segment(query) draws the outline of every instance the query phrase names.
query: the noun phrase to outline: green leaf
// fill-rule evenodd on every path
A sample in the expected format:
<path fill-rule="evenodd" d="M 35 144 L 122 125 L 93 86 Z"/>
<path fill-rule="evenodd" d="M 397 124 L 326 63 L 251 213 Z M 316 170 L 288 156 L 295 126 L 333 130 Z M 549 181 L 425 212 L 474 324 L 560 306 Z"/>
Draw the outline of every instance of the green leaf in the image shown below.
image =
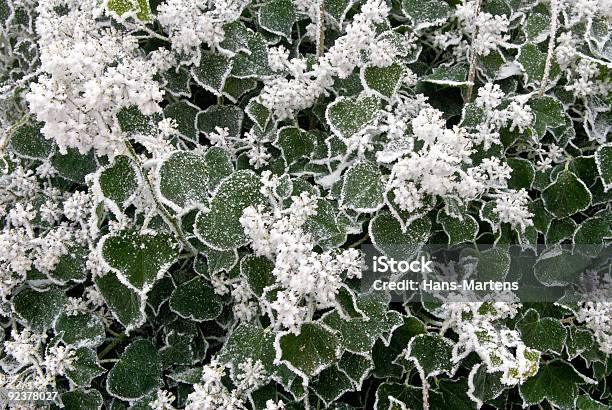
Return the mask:
<path fill-rule="evenodd" d="M 452 353 L 454 342 L 441 336 L 434 334 L 420 334 L 411 339 L 406 350 L 406 358 L 414 362 L 424 373 L 427 378 L 438 375 L 442 373 L 448 373 L 451 377 L 454 372 L 454 366 L 452 358 Z"/>
<path fill-rule="evenodd" d="M 128 330 L 139 327 L 144 322 L 146 318 L 144 311 L 144 302 L 141 296 L 131 289 L 125 286 L 118 278 L 114 272 L 109 272 L 95 279 L 96 285 L 105 300 L 108 307 L 113 316 Z"/>
<path fill-rule="evenodd" d="M 178 68 L 178 69 L 174 67 L 163 73 L 163 84 L 165 89 L 170 92 L 173 96 L 180 97 L 191 97 L 191 92 L 190 88 L 191 84 L 191 73 L 187 70 L 183 68 Z"/>
<path fill-rule="evenodd" d="M 223 304 L 220 296 L 215 293 L 213 288 L 209 285 L 200 277 L 196 276 L 195 278 L 178 286 L 173 292 L 169 302 L 171 310 L 183 318 L 195 321 L 213 320 L 221 314 Z"/>
<path fill-rule="evenodd" d="M 324 0 L 324 4 L 323 8 L 326 15 L 331 16 L 334 20 L 340 24 L 345 19 L 348 12 L 354 3 L 354 0 Z"/>
<path fill-rule="evenodd" d="M 288 39 L 291 39 L 291 33 L 293 25 L 297 19 L 297 17 L 294 3 L 290 0 L 270 0 L 262 4 L 259 9 L 258 17 L 258 21 L 261 27 L 272 33 L 284 36 Z"/>
<path fill-rule="evenodd" d="M 57 319 L 54 324 L 54 330 L 56 334 L 60 335 L 63 342 L 67 345 L 73 345 L 77 347 L 85 346 L 88 347 L 96 347 L 104 341 L 105 335 L 105 326 L 99 316 L 93 314 L 80 312 L 75 314 L 70 314 L 62 313 Z"/>
<path fill-rule="evenodd" d="M 233 138 L 237 138 L 241 136 L 241 132 L 244 115 L 243 110 L 239 107 L 232 105 L 212 105 L 204 111 L 200 111 L 197 117 L 197 128 L 201 131 L 208 135 L 212 132 L 216 132 L 216 127 L 228 129 L 229 137 Z"/>
<path fill-rule="evenodd" d="M 208 186 L 209 190 L 214 191 L 222 180 L 233 173 L 234 169 L 232 161 L 228 154 L 223 148 L 217 147 L 210 147 L 203 156 L 208 170 Z"/>
<path fill-rule="evenodd" d="M 159 114 L 145 115 L 141 112 L 137 106 L 134 105 L 121 108 L 116 115 L 121 130 L 129 135 L 141 134 L 146 135 L 154 135 L 157 131 L 157 123 L 161 120 L 161 116 Z"/>
<path fill-rule="evenodd" d="M 63 405 L 66 410 L 97 410 L 101 409 L 104 402 L 101 394 L 98 390 L 92 389 L 88 390 L 78 388 L 61 394 L 61 400 Z"/>
<path fill-rule="evenodd" d="M 535 169 L 532 161 L 520 158 L 509 158 L 505 161 L 512 169 L 510 180 L 508 182 L 508 187 L 512 189 L 519 189 L 524 188 L 528 190 L 532 188 L 531 187 L 535 178 Z"/>
<path fill-rule="evenodd" d="M 51 163 L 60 176 L 70 181 L 81 184 L 85 182 L 85 176 L 93 172 L 98 168 L 94 157 L 93 150 L 91 150 L 86 154 L 80 154 L 75 148 L 68 148 L 66 154 L 56 153 L 51 157 Z"/>
<path fill-rule="evenodd" d="M 602 403 L 593 399 L 589 396 L 587 394 L 583 394 L 578 397 L 576 401 L 576 408 L 583 410 L 609 410 L 609 406 Z"/>
<path fill-rule="evenodd" d="M 301 327 L 298 335 L 289 332 L 281 333 L 277 336 L 275 345 L 276 357 L 280 362 L 285 364 L 293 371 L 298 374 L 305 380 L 317 374 L 334 363 L 339 357 L 340 340 L 337 335 L 333 333 L 325 327 L 316 323 L 304 323 Z"/>
<path fill-rule="evenodd" d="M 368 355 L 363 355 L 357 354 L 347 351 L 345 351 L 338 363 L 338 368 L 348 376 L 356 389 L 360 389 L 365 379 L 366 379 L 373 367 L 373 363 L 371 357 Z"/>
<path fill-rule="evenodd" d="M 162 201 L 176 211 L 179 212 L 184 208 L 208 203 L 208 168 L 206 159 L 197 153 L 185 151 L 178 151 L 171 154 L 160 163 L 158 170 L 158 174 L 156 180 L 157 185 Z"/>
<path fill-rule="evenodd" d="M 528 15 L 527 19 L 522 27 L 523 30 L 528 41 L 536 43 L 539 43 L 545 40 L 548 36 L 550 29 L 549 30 L 550 22 L 550 15 L 537 12 Z"/>
<path fill-rule="evenodd" d="M 205 213 L 200 212 L 196 219 L 196 233 L 199 239 L 207 245 L 215 249 L 226 250 L 237 248 L 247 243 L 248 239 L 239 220 L 242 215 L 243 210 L 249 206 L 263 204 L 266 198 L 261 194 L 259 178 L 253 172 L 246 170 L 239 170 L 222 181 L 210 204 L 210 212 Z"/>
<path fill-rule="evenodd" d="M 524 73 L 524 80 L 526 85 L 539 86 L 544 74 L 547 54 L 539 50 L 538 45 L 531 43 L 526 43 L 521 46 L 516 60 L 521 66 Z M 560 73 L 559 65 L 553 60 L 548 81 L 553 83 L 559 77 Z"/>
<path fill-rule="evenodd" d="M 401 316 L 396 312 L 388 310 L 389 296 L 383 292 L 370 292 L 372 293 L 361 294 L 357 296 L 357 306 L 365 316 L 365 318 L 359 317 L 347 319 L 343 318 L 337 311 L 332 311 L 323 317 L 323 322 L 331 328 L 340 332 L 343 337 L 342 346 L 349 352 L 366 354 L 370 352 L 374 344 L 377 340 L 401 325 L 403 322 Z"/>
<path fill-rule="evenodd" d="M 566 329 L 558 319 L 547 317 L 541 319 L 539 313 L 533 309 L 529 309 L 521 319 L 516 323 L 515 328 L 521 333 L 521 338 L 526 346 L 544 352 L 551 351 L 560 355 L 564 347 L 567 335 Z"/>
<path fill-rule="evenodd" d="M 202 50 L 199 66 L 192 68 L 191 72 L 196 83 L 206 90 L 218 96 L 222 95 L 222 91 L 225 85 L 225 82 L 231 72 L 233 65 L 233 60 L 221 54 L 206 50 Z"/>
<path fill-rule="evenodd" d="M 78 386 L 83 387 L 87 387 L 91 385 L 92 380 L 106 372 L 106 369 L 99 365 L 97 359 L 96 352 L 90 348 L 86 347 L 81 347 L 75 351 L 74 357 L 70 360 L 70 364 L 66 370 L 66 375 L 70 380 L 72 382 Z"/>
<path fill-rule="evenodd" d="M 389 99 L 397 92 L 401 85 L 403 79 L 404 69 L 401 64 L 396 63 L 385 67 L 367 66 L 361 67 L 361 78 L 364 88 L 377 95 L 382 98 Z"/>
<path fill-rule="evenodd" d="M 466 67 L 462 65 L 454 65 L 456 66 L 446 67 L 442 66 L 434 68 L 432 74 L 425 76 L 422 81 L 435 84 L 447 86 L 463 86 L 467 84 L 466 79 L 468 73 Z"/>
<path fill-rule="evenodd" d="M 275 372 L 276 368 L 274 364 L 275 354 L 274 346 L 275 333 L 269 329 L 264 329 L 254 324 L 240 323 L 229 336 L 219 355 L 219 359 L 229 364 L 236 373 L 239 369 L 239 365 L 243 363 L 250 357 L 255 363 L 258 359 L 262 364 L 266 372 L 266 376 L 270 376 Z"/>
<path fill-rule="evenodd" d="M 542 191 L 542 198 L 546 209 L 558 218 L 563 218 L 585 210 L 589 207 L 592 198 L 591 194 L 585 184 L 573 172 L 563 171 L 558 174 L 557 179 Z"/>
<path fill-rule="evenodd" d="M 565 123 L 565 110 L 561 102 L 556 98 L 548 96 L 544 96 L 531 99 L 528 104 L 532 111 L 535 117 L 534 125 L 533 126 L 535 130 L 540 137 L 544 136 L 546 130 L 554 128 Z"/>
<path fill-rule="evenodd" d="M 266 129 L 271 118 L 271 113 L 268 108 L 263 105 L 256 100 L 256 98 L 252 98 L 246 106 L 245 111 L 248 117 L 262 130 Z"/>
<path fill-rule="evenodd" d="M 448 18 L 450 11 L 450 6 L 446 2 L 438 0 L 402 0 L 402 12 L 411 19 L 414 25 L 417 30 L 432 26 L 438 25 L 444 22 Z"/>
<path fill-rule="evenodd" d="M 150 340 L 139 339 L 130 344 L 119 358 L 119 360 L 109 372 L 106 385 L 109 393 L 118 398 L 125 400 L 134 400 L 139 399 L 154 391 L 159 387 L 162 375 L 162 371 L 157 350 Z"/>
<path fill-rule="evenodd" d="M 240 272 L 246 279 L 251 289 L 257 296 L 261 296 L 265 287 L 272 285 L 276 281 L 272 273 L 275 264 L 267 258 L 262 256 L 246 255 L 240 262 Z"/>
<path fill-rule="evenodd" d="M 283 157 L 288 165 L 291 165 L 301 158 L 310 156 L 315 148 L 315 139 L 312 134 L 293 126 L 287 126 L 279 129 L 274 145 L 278 147 L 282 152 Z"/>
<path fill-rule="evenodd" d="M 377 166 L 371 162 L 360 162 L 351 166 L 344 175 L 340 200 L 342 205 L 359 212 L 373 213 L 384 205 L 384 186 L 382 180 L 382 176 Z"/>
<path fill-rule="evenodd" d="M 309 386 L 314 392 L 323 402 L 326 407 L 336 400 L 345 393 L 352 390 L 353 384 L 347 375 L 335 366 L 330 366 L 319 374 L 316 380 L 312 382 Z"/>
<path fill-rule="evenodd" d="M 549 362 L 542 365 L 536 375 L 526 380 L 523 384 L 519 386 L 519 391 L 525 407 L 529 405 L 536 405 L 540 403 L 545 399 L 552 405 L 561 409 L 574 409 L 579 390 L 578 385 L 591 383 L 591 380 L 577 372 L 573 366 L 559 359 L 554 359 Z"/>
<path fill-rule="evenodd" d="M 595 157 L 596 162 L 598 171 L 603 181 L 604 187 L 604 191 L 607 192 L 612 188 L 612 145 L 608 144 L 609 145 L 603 145 L 599 147 L 596 152 Z"/>
<path fill-rule="evenodd" d="M 486 365 L 480 363 L 475 365 L 469 375 L 469 388 L 467 392 L 468 395 L 476 404 L 479 409 L 483 403 L 488 403 L 499 396 L 503 391 L 505 387 L 501 380 L 504 372 L 498 372 L 488 373 Z"/>
<path fill-rule="evenodd" d="M 151 18 L 151 11 L 148 0 L 108 0 L 106 4 L 107 9 L 115 13 L 119 16 L 125 18 L 129 16 L 135 16 L 142 21 L 149 21 Z"/>
<path fill-rule="evenodd" d="M 552 220 L 546 233 L 545 242 L 547 244 L 556 244 L 561 242 L 566 239 L 570 239 L 573 235 L 575 231 L 577 226 L 575 222 L 571 218 L 567 217 L 565 218 Z"/>
<path fill-rule="evenodd" d="M 120 279 L 122 278 L 137 291 L 148 292 L 156 280 L 161 278 L 164 272 L 175 262 L 178 255 L 178 246 L 171 235 L 159 232 L 151 233 L 141 233 L 130 230 L 126 230 L 105 236 L 102 240 L 101 254 L 105 262 L 118 273 Z"/>
<path fill-rule="evenodd" d="M 196 128 L 196 121 L 197 117 L 201 110 L 196 106 L 187 101 L 182 100 L 168 105 L 164 109 L 164 114 L 166 118 L 171 118 L 175 120 L 177 124 L 177 130 L 182 137 L 190 141 L 194 142 L 198 141 L 198 132 Z"/>
<path fill-rule="evenodd" d="M 576 230 L 573 237 L 573 242 L 578 245 L 583 244 L 597 245 L 603 243 L 605 239 L 612 237 L 612 212 L 608 211 L 603 211 L 587 219 L 580 224 Z"/>
<path fill-rule="evenodd" d="M 14 132 L 10 140 L 11 150 L 20 156 L 27 158 L 39 159 L 43 160 L 49 157 L 53 150 L 53 145 L 52 141 L 45 138 L 40 131 L 40 127 L 36 127 L 32 125 L 26 124 L 17 128 Z"/>
<path fill-rule="evenodd" d="M 223 271 L 229 272 L 237 264 L 239 259 L 238 254 L 235 249 L 230 250 L 226 251 L 221 251 L 210 248 L 203 245 L 206 249 L 202 252 L 206 254 L 207 267 L 209 272 L 213 274 Z"/>
<path fill-rule="evenodd" d="M 578 252 L 573 253 L 569 250 L 556 247 L 547 250 L 539 256 L 534 266 L 534 274 L 539 282 L 547 286 L 564 286 L 573 283 L 578 283 L 579 279 L 591 263 L 591 259 L 584 255 Z"/>
<path fill-rule="evenodd" d="M 13 309 L 17 316 L 23 320 L 27 326 L 36 331 L 41 332 L 51 327 L 53 323 L 63 310 L 67 301 L 67 297 L 62 290 L 54 288 L 44 291 L 39 291 L 27 288 L 16 294 L 12 299 Z"/>
<path fill-rule="evenodd" d="M 121 210 L 127 206 L 139 186 L 140 178 L 135 165 L 129 157 L 123 155 L 115 156 L 113 163 L 101 169 L 97 175 L 96 182 L 103 196 L 114 202 Z"/>
<path fill-rule="evenodd" d="M 341 138 L 348 138 L 362 131 L 367 127 L 373 125 L 377 122 L 379 115 L 379 99 L 375 97 L 338 97 L 335 101 L 328 105 L 325 113 L 327 122 L 334 134 Z"/>
<path fill-rule="evenodd" d="M 466 242 L 473 242 L 475 239 L 479 229 L 477 221 L 471 215 L 465 214 L 463 216 L 463 220 L 454 217 L 447 214 L 444 210 L 440 210 L 437 215 L 437 222 L 441 224 L 445 233 L 446 233 L 449 238 L 449 244 L 453 245 Z"/>
<path fill-rule="evenodd" d="M 70 245 L 68 248 L 68 253 L 61 256 L 53 271 L 48 273 L 47 276 L 54 282 L 58 284 L 65 284 L 71 281 L 81 283 L 87 279 L 87 271 L 86 267 L 87 251 L 82 247 L 75 245 Z"/>
<path fill-rule="evenodd" d="M 389 257 L 392 257 L 398 260 L 404 260 L 414 254 L 423 243 L 428 239 L 431 228 L 431 221 L 426 217 L 420 218 L 415 220 L 404 228 L 397 219 L 387 212 L 381 212 L 370 221 L 369 232 L 372 242 L 377 249 Z"/>
<path fill-rule="evenodd" d="M 248 30 L 246 38 L 247 38 L 248 49 L 249 53 L 240 53 L 236 55 L 231 75 L 237 78 L 258 78 L 274 74 L 268 65 L 268 48 L 265 40 L 262 34 Z"/>

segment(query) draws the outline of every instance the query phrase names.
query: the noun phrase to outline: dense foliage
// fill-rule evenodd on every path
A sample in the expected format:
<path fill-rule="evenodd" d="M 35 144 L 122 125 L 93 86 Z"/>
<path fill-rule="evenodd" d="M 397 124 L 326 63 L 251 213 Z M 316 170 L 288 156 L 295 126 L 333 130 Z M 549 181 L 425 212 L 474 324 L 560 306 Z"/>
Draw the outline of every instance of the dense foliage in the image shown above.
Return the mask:
<path fill-rule="evenodd" d="M 70 409 L 319 409 L 518 408 L 607 409 L 612 395 L 612 312 L 609 269 L 583 278 L 593 290 L 587 301 L 570 296 L 565 251 L 541 253 L 534 245 L 605 245 L 612 236 L 612 148 L 611 139 L 612 3 L 601 0 L 0 0 L 0 220 L 0 388 L 58 391 L 63 406 Z M 385 292 L 364 291 L 359 284 L 364 257 L 360 246 L 371 244 L 386 255 L 425 244 L 494 244 L 530 246 L 536 265 L 517 279 L 564 289 L 557 303 L 522 303 L 517 299 L 456 303 L 393 302 Z M 507 254 L 475 253 L 471 256 L 504 279 L 513 260 Z"/>

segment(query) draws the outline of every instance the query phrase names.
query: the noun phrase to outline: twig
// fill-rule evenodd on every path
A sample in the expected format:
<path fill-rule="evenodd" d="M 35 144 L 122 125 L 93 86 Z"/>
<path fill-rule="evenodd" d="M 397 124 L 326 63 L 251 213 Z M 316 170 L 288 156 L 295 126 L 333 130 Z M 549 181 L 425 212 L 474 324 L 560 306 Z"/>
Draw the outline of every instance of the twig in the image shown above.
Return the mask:
<path fill-rule="evenodd" d="M 474 31 L 472 38 L 472 42 L 470 48 L 470 63 L 467 81 L 467 89 L 466 93 L 465 102 L 469 102 L 471 100 L 475 77 L 476 68 L 476 64 L 475 41 L 477 39 L 479 32 L 479 28 L 478 24 L 475 24 Z M 475 6 L 475 19 L 477 19 L 480 11 L 482 0 L 477 0 Z"/>
<path fill-rule="evenodd" d="M 98 359 L 101 359 L 116 347 L 125 337 L 125 332 L 123 332 L 120 334 L 112 340 L 106 348 L 98 355 Z"/>
<path fill-rule="evenodd" d="M 325 28 L 324 4 L 324 0 L 319 0 L 319 4 L 318 29 L 319 35 L 317 41 L 317 57 L 321 57 L 324 53 Z"/>
<path fill-rule="evenodd" d="M 538 94 L 541 98 L 544 94 L 550 73 L 555 45 L 556 38 L 556 34 L 558 22 L 558 15 L 559 9 L 558 4 L 558 0 L 551 0 L 551 17 L 549 39 L 547 56 L 543 76 L 541 82 L 540 89 Z"/>

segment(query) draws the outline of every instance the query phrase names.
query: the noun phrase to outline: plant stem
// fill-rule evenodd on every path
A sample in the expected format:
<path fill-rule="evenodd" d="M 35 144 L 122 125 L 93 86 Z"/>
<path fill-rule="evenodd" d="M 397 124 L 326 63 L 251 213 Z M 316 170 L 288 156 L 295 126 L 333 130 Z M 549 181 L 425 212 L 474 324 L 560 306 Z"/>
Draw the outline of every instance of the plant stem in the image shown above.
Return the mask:
<path fill-rule="evenodd" d="M 98 359 L 101 359 L 110 352 L 123 340 L 125 336 L 125 332 L 123 332 L 120 334 L 112 340 L 102 352 L 98 355 Z"/>
<path fill-rule="evenodd" d="M 558 0 L 551 0 L 551 17 L 549 39 L 547 56 L 543 75 L 540 86 L 540 89 L 538 94 L 541 98 L 543 96 L 545 91 L 552 64 L 552 59 L 554 51 L 555 46 L 559 7 L 558 6 Z"/>
<path fill-rule="evenodd" d="M 319 5 L 318 28 L 319 36 L 317 40 L 317 57 L 321 57 L 324 53 L 325 28 L 324 4 L 324 0 L 319 0 Z"/>
<path fill-rule="evenodd" d="M 470 63 L 467 81 L 467 89 L 466 93 L 465 102 L 469 102 L 471 100 L 475 77 L 476 67 L 476 62 L 477 58 L 476 56 L 474 43 L 478 36 L 479 32 L 479 28 L 478 24 L 475 24 L 474 31 L 472 38 L 472 42 L 470 48 Z M 479 14 L 482 0 L 477 0 L 475 6 L 475 18 L 477 18 Z"/>

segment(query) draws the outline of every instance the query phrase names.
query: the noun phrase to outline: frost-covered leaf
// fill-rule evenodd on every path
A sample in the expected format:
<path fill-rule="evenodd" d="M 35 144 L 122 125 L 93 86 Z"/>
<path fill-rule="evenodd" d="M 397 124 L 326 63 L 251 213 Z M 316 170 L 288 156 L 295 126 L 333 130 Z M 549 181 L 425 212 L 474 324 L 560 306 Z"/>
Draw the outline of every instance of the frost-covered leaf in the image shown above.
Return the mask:
<path fill-rule="evenodd" d="M 21 156 L 26 158 L 45 159 L 49 157 L 53 150 L 53 143 L 44 137 L 40 131 L 40 128 L 33 125 L 26 124 L 17 128 L 14 132 L 10 140 L 10 144 L 12 151 Z"/>
<path fill-rule="evenodd" d="M 537 12 L 529 15 L 522 28 L 525 33 L 527 40 L 532 42 L 537 43 L 544 41 L 547 37 L 550 30 L 549 28 L 550 24 L 550 15 L 542 13 Z"/>
<path fill-rule="evenodd" d="M 256 295 L 261 296 L 265 287 L 272 285 L 275 280 L 272 272 L 274 268 L 274 263 L 267 258 L 262 256 L 246 255 L 240 262 L 240 271 L 247 281 L 251 289 Z"/>
<path fill-rule="evenodd" d="M 550 351 L 561 355 L 566 340 L 567 333 L 565 328 L 561 322 L 557 319 L 549 317 L 541 318 L 538 312 L 533 309 L 529 309 L 521 319 L 517 322 L 515 327 L 520 332 L 522 340 L 526 346 L 542 352 Z"/>
<path fill-rule="evenodd" d="M 507 158 L 507 164 L 512 168 L 511 177 L 508 183 L 508 187 L 514 189 L 519 189 L 524 188 L 528 190 L 531 189 L 535 176 L 535 171 L 533 163 L 528 160 L 520 158 Z"/>
<path fill-rule="evenodd" d="M 140 339 L 133 342 L 128 346 L 120 357 L 118 361 L 109 372 L 106 385 L 109 393 L 114 396 L 126 400 L 132 400 L 139 399 L 157 389 L 161 381 L 162 371 L 157 350 L 150 340 Z"/>
<path fill-rule="evenodd" d="M 208 135 L 212 132 L 216 132 L 216 126 L 222 129 L 227 128 L 230 137 L 239 137 L 241 133 L 242 124 L 244 116 L 243 110 L 236 106 L 232 105 L 213 105 L 203 111 L 199 111 L 196 122 L 198 129 Z"/>
<path fill-rule="evenodd" d="M 534 273 L 539 282 L 547 286 L 564 286 L 571 283 L 578 283 L 580 276 L 590 265 L 590 258 L 578 252 L 573 253 L 569 250 L 556 247 L 548 250 L 540 255 L 534 266 Z"/>
<path fill-rule="evenodd" d="M 264 77 L 273 74 L 273 73 L 268 64 L 268 48 L 265 40 L 262 34 L 254 32 L 249 30 L 247 34 L 247 39 L 248 53 L 239 53 L 234 59 L 234 63 L 231 75 L 237 78 L 255 78 Z"/>
<path fill-rule="evenodd" d="M 314 135 L 296 127 L 288 126 L 280 128 L 277 134 L 277 138 L 274 145 L 280 149 L 287 164 L 290 165 L 302 158 L 311 155 L 315 148 L 316 141 Z"/>
<path fill-rule="evenodd" d="M 573 237 L 573 242 L 578 245 L 583 244 L 587 244 L 594 245 L 603 243 L 605 239 L 612 237 L 612 212 L 608 211 L 603 211 L 587 219 L 578 225 Z"/>
<path fill-rule="evenodd" d="M 102 395 L 98 390 L 92 389 L 83 389 L 79 388 L 62 393 L 61 400 L 63 405 L 66 410 L 80 410 L 84 409 L 93 410 L 97 410 L 101 409 L 104 402 Z"/>
<path fill-rule="evenodd" d="M 399 260 L 404 260 L 414 253 L 428 238 L 431 228 L 431 221 L 427 218 L 419 218 L 412 222 L 403 229 L 399 221 L 391 214 L 387 212 L 381 212 L 374 217 L 370 222 L 369 231 L 372 242 L 377 249 L 389 257 L 393 257 Z"/>
<path fill-rule="evenodd" d="M 479 228 L 476 219 L 470 215 L 464 214 L 462 220 L 449 215 L 442 210 L 437 215 L 437 222 L 441 224 L 445 233 L 449 236 L 449 244 L 453 245 L 465 242 L 471 242 L 475 240 Z"/>
<path fill-rule="evenodd" d="M 341 194 L 341 204 L 358 212 L 374 212 L 383 205 L 384 197 L 384 187 L 380 171 L 374 163 L 370 162 L 360 162 L 351 166 L 344 175 Z"/>
<path fill-rule="evenodd" d="M 127 205 L 138 188 L 140 182 L 140 178 L 135 164 L 128 156 L 120 155 L 114 158 L 113 163 L 102 169 L 96 176 L 96 182 L 102 195 L 115 203 L 121 210 Z"/>
<path fill-rule="evenodd" d="M 164 88 L 168 91 L 173 95 L 179 97 L 191 97 L 191 92 L 190 88 L 191 84 L 191 79 L 192 77 L 190 71 L 183 68 L 176 69 L 172 68 L 163 74 L 164 84 Z"/>
<path fill-rule="evenodd" d="M 158 170 L 158 175 L 156 179 L 157 187 L 159 191 L 161 199 L 169 206 L 177 211 L 187 207 L 202 204 L 207 204 L 208 200 L 209 172 L 206 159 L 198 153 L 178 151 L 171 154 L 160 163 Z"/>
<path fill-rule="evenodd" d="M 129 329 L 135 328 L 141 325 L 146 318 L 144 311 L 144 302 L 141 296 L 134 291 L 123 284 L 114 272 L 109 272 L 95 279 L 96 285 L 103 297 L 113 316 L 124 326 Z"/>
<path fill-rule="evenodd" d="M 525 83 L 534 86 L 539 86 L 544 74 L 546 61 L 546 53 L 540 51 L 537 45 L 532 43 L 526 43 L 521 46 L 516 60 L 521 66 L 525 79 Z M 559 65 L 553 60 L 551 67 L 549 78 L 550 82 L 559 77 L 560 73 Z"/>
<path fill-rule="evenodd" d="M 27 326 L 36 331 L 41 332 L 51 327 L 56 318 L 60 315 L 67 300 L 66 296 L 62 290 L 54 288 L 44 291 L 38 291 L 30 288 L 26 288 L 14 296 L 12 300 L 12 306 L 15 313 L 24 321 Z"/>
<path fill-rule="evenodd" d="M 545 134 L 546 130 L 557 127 L 565 123 L 565 111 L 560 101 L 554 97 L 546 96 L 531 99 L 529 104 L 535 116 L 535 119 L 533 127 L 540 137 L 541 137 Z"/>
<path fill-rule="evenodd" d="M 340 396 L 348 391 L 352 390 L 352 383 L 348 376 L 343 372 L 339 370 L 336 366 L 330 366 L 319 374 L 316 380 L 312 382 L 309 386 L 314 392 L 327 406 L 340 397 Z"/>
<path fill-rule="evenodd" d="M 414 337 L 410 342 L 406 350 L 406 358 L 414 362 L 424 373 L 427 378 L 444 373 L 451 375 L 454 373 L 454 364 L 452 358 L 452 352 L 454 344 L 451 340 L 435 334 L 422 334 Z"/>
<path fill-rule="evenodd" d="M 579 385 L 585 384 L 591 381 L 582 375 L 571 365 L 559 359 L 554 359 L 549 362 L 542 365 L 536 375 L 526 380 L 523 384 L 519 386 L 519 391 L 522 398 L 524 406 L 533 405 L 537 405 L 546 399 L 552 405 L 562 409 L 574 409 L 579 390 Z"/>
<path fill-rule="evenodd" d="M 208 172 L 208 190 L 214 191 L 222 180 L 233 173 L 234 167 L 230 157 L 225 149 L 218 147 L 210 147 L 204 155 L 204 159 Z"/>
<path fill-rule="evenodd" d="M 361 72 L 361 78 L 364 88 L 383 98 L 389 99 L 398 91 L 403 79 L 404 69 L 402 65 L 396 63 L 386 67 L 366 66 L 362 67 Z"/>
<path fill-rule="evenodd" d="M 116 272 L 121 280 L 135 289 L 146 293 L 157 279 L 160 279 L 163 274 L 175 261 L 178 254 L 178 246 L 171 235 L 159 232 L 151 233 L 141 233 L 129 230 L 125 230 L 105 237 L 102 241 L 100 246 L 102 258 Z"/>
<path fill-rule="evenodd" d="M 192 68 L 191 72 L 196 83 L 206 90 L 216 95 L 220 96 L 224 88 L 225 82 L 231 71 L 233 66 L 233 60 L 221 54 L 208 51 L 202 51 L 199 65 Z"/>
<path fill-rule="evenodd" d="M 339 358 L 340 339 L 337 334 L 333 333 L 325 327 L 316 323 L 306 323 L 301 326 L 299 334 L 296 335 L 289 332 L 279 334 L 276 339 L 275 345 L 276 353 L 276 357 L 280 362 L 285 364 L 293 371 L 299 374 L 302 378 L 306 380 L 310 377 L 318 374 L 324 369 L 333 364 Z"/>
<path fill-rule="evenodd" d="M 223 360 L 230 364 L 234 371 L 239 371 L 239 365 L 250 357 L 255 363 L 258 359 L 263 365 L 267 375 L 271 375 L 275 372 L 276 368 L 273 363 L 276 355 L 274 348 L 275 333 L 269 329 L 264 329 L 254 324 L 242 323 L 233 330 L 221 351 L 219 357 Z"/>
<path fill-rule="evenodd" d="M 271 113 L 269 109 L 260 103 L 254 98 L 250 100 L 245 109 L 245 112 L 248 116 L 261 130 L 265 130 L 268 124 L 271 119 Z"/>
<path fill-rule="evenodd" d="M 106 369 L 99 365 L 95 351 L 87 347 L 81 347 L 76 350 L 74 356 L 70 361 L 70 364 L 66 370 L 66 375 L 72 382 L 81 387 L 87 387 L 91 385 L 92 380 L 106 372 Z"/>
<path fill-rule="evenodd" d="M 195 321 L 202 321 L 215 319 L 221 314 L 222 308 L 222 302 L 220 296 L 216 294 L 213 288 L 200 277 L 198 276 L 193 279 L 178 286 L 172 293 L 169 304 L 171 310 L 183 318 Z"/>
<path fill-rule="evenodd" d="M 60 335 L 63 342 L 68 345 L 95 347 L 99 345 L 104 341 L 105 333 L 105 326 L 99 316 L 93 314 L 80 312 L 75 314 L 70 314 L 62 313 L 57 319 L 54 324 L 54 330 L 56 334 Z"/>
<path fill-rule="evenodd" d="M 290 39 L 292 27 L 297 18 L 295 6 L 292 0 L 270 0 L 265 2 L 259 7 L 258 18 L 259 24 L 266 30 L 272 33 L 280 35 Z"/>
<path fill-rule="evenodd" d="M 351 7 L 354 3 L 354 0 L 324 0 L 323 8 L 326 14 L 330 16 L 339 23 L 342 23 Z"/>
<path fill-rule="evenodd" d="M 125 18 L 134 16 L 140 20 L 145 22 L 151 20 L 151 9 L 148 0 L 107 0 L 106 4 L 106 8 L 120 17 Z"/>
<path fill-rule="evenodd" d="M 612 145 L 603 145 L 598 148 L 595 157 L 597 165 L 598 170 L 604 185 L 604 189 L 607 193 L 612 187 Z"/>
<path fill-rule="evenodd" d="M 572 172 L 564 171 L 559 173 L 555 181 L 545 188 L 542 192 L 542 198 L 546 209 L 555 216 L 561 218 L 569 216 L 587 209 L 591 202 L 592 196 L 585 184 Z"/>
<path fill-rule="evenodd" d="M 449 86 L 462 86 L 467 84 L 466 79 L 468 73 L 466 67 L 462 65 L 457 65 L 449 67 L 440 67 L 434 68 L 433 72 L 422 79 L 422 81 L 435 84 Z"/>
<path fill-rule="evenodd" d="M 241 225 L 239 220 L 244 209 L 252 205 L 264 204 L 265 199 L 260 190 L 260 180 L 252 171 L 241 170 L 235 172 L 221 182 L 210 204 L 210 212 L 200 212 L 196 220 L 196 232 L 200 240 L 212 248 L 222 250 L 229 250 L 244 245 L 248 240 Z"/>
<path fill-rule="evenodd" d="M 356 389 L 360 389 L 364 379 L 368 376 L 373 367 L 373 363 L 371 357 L 368 355 L 363 355 L 357 354 L 347 351 L 345 351 L 337 365 L 339 369 L 345 373 L 353 383 L 353 384 Z"/>
<path fill-rule="evenodd" d="M 198 133 L 196 127 L 196 119 L 200 110 L 199 108 L 187 101 L 179 101 L 168 105 L 164 109 L 164 114 L 166 118 L 171 118 L 175 120 L 177 124 L 177 129 L 181 136 L 186 139 L 192 141 L 197 141 Z"/>
<path fill-rule="evenodd" d="M 417 30 L 432 26 L 438 25 L 446 21 L 450 12 L 450 6 L 446 2 L 438 0 L 427 0 L 423 1 L 413 0 L 402 0 L 402 12 L 412 20 L 414 26 Z"/>
<path fill-rule="evenodd" d="M 487 403 L 496 398 L 502 393 L 505 387 L 501 380 L 503 373 L 501 372 L 488 373 L 486 365 L 480 363 L 475 365 L 470 373 L 468 381 L 469 388 L 467 392 L 468 396 L 480 407 L 483 403 Z"/>
<path fill-rule="evenodd" d="M 79 153 L 78 150 L 72 148 L 68 148 L 66 154 L 56 153 L 51 157 L 51 163 L 60 176 L 70 181 L 83 184 L 85 180 L 85 176 L 95 171 L 97 166 L 94 157 L 93 150 L 91 150 L 86 154 Z"/>
<path fill-rule="evenodd" d="M 46 275 L 55 283 L 63 285 L 69 282 L 84 282 L 87 278 L 86 262 L 87 256 L 85 249 L 77 245 L 67 246 L 68 253 L 60 256 L 58 261 L 53 270 Z"/>
<path fill-rule="evenodd" d="M 334 134 L 341 138 L 348 138 L 359 132 L 363 131 L 366 127 L 374 124 L 378 120 L 379 104 L 379 99 L 375 97 L 339 97 L 327 107 L 325 115 L 329 126 Z"/>

